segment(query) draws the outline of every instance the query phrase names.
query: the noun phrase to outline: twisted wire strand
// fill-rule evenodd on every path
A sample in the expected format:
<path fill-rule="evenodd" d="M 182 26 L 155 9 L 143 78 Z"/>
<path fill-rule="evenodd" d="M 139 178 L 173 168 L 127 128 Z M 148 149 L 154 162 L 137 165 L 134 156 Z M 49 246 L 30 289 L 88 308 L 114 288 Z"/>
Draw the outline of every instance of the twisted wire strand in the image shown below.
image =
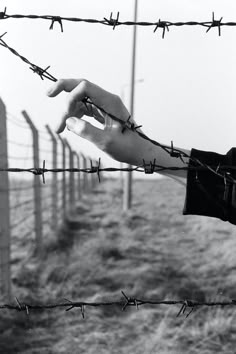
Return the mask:
<path fill-rule="evenodd" d="M 15 167 L 9 168 L 0 168 L 0 172 L 12 172 L 14 173 L 27 172 L 31 173 L 35 175 L 40 175 L 51 172 L 54 173 L 60 173 L 67 172 L 76 173 L 80 173 L 80 172 L 89 174 L 93 173 L 102 172 L 115 172 L 119 171 L 126 172 L 134 172 L 134 171 L 138 172 L 145 173 L 145 169 L 143 165 L 136 167 L 118 168 L 112 167 L 108 167 L 100 168 L 93 166 L 93 168 L 33 168 L 13 168 Z M 187 170 L 194 171 L 207 171 L 209 167 L 214 170 L 214 167 L 216 170 L 218 166 L 206 166 L 202 165 L 198 166 L 192 166 L 180 167 L 170 166 L 168 167 L 159 165 L 152 163 L 152 167 L 154 171 L 152 172 L 171 171 L 189 171 Z M 236 166 L 228 165 L 223 165 L 219 167 L 219 170 L 225 171 L 229 171 L 233 172 L 236 171 Z M 63 179 L 58 182 L 63 183 Z M 11 190 L 19 190 L 15 188 Z"/>
<path fill-rule="evenodd" d="M 33 14 L 29 15 L 25 14 L 7 14 L 5 7 L 5 11 L 0 13 L 0 19 L 4 20 L 9 19 L 27 19 L 34 20 L 39 19 L 46 20 L 51 22 L 49 29 L 52 30 L 55 22 L 59 23 L 62 33 L 63 31 L 63 21 L 74 22 L 82 22 L 90 24 L 99 24 L 112 27 L 114 31 L 114 29 L 119 26 L 133 26 L 150 27 L 154 27 L 154 33 L 159 28 L 163 29 L 163 33 L 162 37 L 164 38 L 166 28 L 168 31 L 170 27 L 193 26 L 198 26 L 207 28 L 207 33 L 212 27 L 217 27 L 220 35 L 222 34 L 220 30 L 222 26 L 228 26 L 232 27 L 236 26 L 236 21 L 222 22 L 223 16 L 217 21 L 214 16 L 214 11 L 212 14 L 212 20 L 204 21 L 179 21 L 175 22 L 171 21 L 158 19 L 158 21 L 120 21 L 119 18 L 120 13 L 118 11 L 115 19 L 112 12 L 110 14 L 110 18 L 105 17 L 101 20 L 97 19 L 89 18 L 71 17 L 47 15 L 37 15 Z"/>
<path fill-rule="evenodd" d="M 118 300 L 114 301 L 100 301 L 96 302 L 78 301 L 71 301 L 67 299 L 63 302 L 44 304 L 36 303 L 32 304 L 28 303 L 20 302 L 16 296 L 15 298 L 16 304 L 4 304 L 0 305 L 0 309 L 14 310 L 19 311 L 26 311 L 27 315 L 29 315 L 30 310 L 39 310 L 41 311 L 51 309 L 60 308 L 64 308 L 67 312 L 78 307 L 81 311 L 82 317 L 85 318 L 85 307 L 106 307 L 117 306 L 121 307 L 121 310 L 124 311 L 129 307 L 134 307 L 138 310 L 140 306 L 149 305 L 153 306 L 164 305 L 170 306 L 175 305 L 182 305 L 176 316 L 177 317 L 185 314 L 185 317 L 188 317 L 193 311 L 202 307 L 214 307 L 219 306 L 223 308 L 226 307 L 231 307 L 236 305 L 236 300 L 220 301 L 209 301 L 203 302 L 190 299 L 180 300 L 151 300 L 141 299 L 127 296 L 122 290 L 123 299 Z M 189 311 L 187 314 L 187 309 Z"/>

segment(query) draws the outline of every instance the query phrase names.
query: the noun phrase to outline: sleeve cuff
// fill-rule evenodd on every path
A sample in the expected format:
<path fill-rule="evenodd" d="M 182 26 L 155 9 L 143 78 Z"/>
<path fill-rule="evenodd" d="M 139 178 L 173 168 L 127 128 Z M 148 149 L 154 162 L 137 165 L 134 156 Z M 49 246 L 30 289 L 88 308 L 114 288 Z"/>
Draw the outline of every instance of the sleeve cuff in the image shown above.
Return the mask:
<path fill-rule="evenodd" d="M 219 218 L 224 221 L 228 221 L 233 224 L 236 224 L 236 186 L 231 182 L 226 182 L 225 184 L 224 178 L 220 177 L 208 170 L 200 171 L 189 169 L 187 175 L 187 182 L 185 203 L 183 211 L 183 215 L 200 215 Z M 219 165 L 236 166 L 236 148 L 232 148 L 225 156 L 217 153 L 192 149 L 189 167 L 196 167 L 198 162 L 192 161 L 191 157 L 199 160 L 203 163 L 212 166 L 215 171 Z M 236 179 L 236 171 L 231 171 L 230 173 L 233 178 Z"/>

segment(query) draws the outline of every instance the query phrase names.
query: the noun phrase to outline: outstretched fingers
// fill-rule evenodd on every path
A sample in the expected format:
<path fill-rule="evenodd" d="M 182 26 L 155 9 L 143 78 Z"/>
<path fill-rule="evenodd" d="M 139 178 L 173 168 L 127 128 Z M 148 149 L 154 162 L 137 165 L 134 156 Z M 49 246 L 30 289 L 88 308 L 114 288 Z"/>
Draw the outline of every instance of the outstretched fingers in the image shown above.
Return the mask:
<path fill-rule="evenodd" d="M 91 112 L 91 105 L 86 105 L 82 102 L 84 98 L 89 97 L 94 103 L 99 102 L 100 105 L 103 106 L 104 101 L 108 100 L 106 96 L 111 94 L 105 91 L 99 87 L 93 84 L 88 81 L 83 79 L 79 79 L 75 80 L 66 79 L 64 80 L 60 80 L 53 86 L 51 90 L 48 94 L 50 97 L 54 97 L 63 91 L 69 92 L 67 104 L 66 111 L 62 116 L 60 125 L 58 129 L 57 128 L 57 133 L 61 133 L 65 128 L 65 123 L 66 119 L 73 115 L 79 118 L 78 111 L 78 103 L 84 107 L 79 110 L 83 113 L 80 117 L 84 114 L 92 116 L 94 115 Z M 94 118 L 98 120 L 100 123 L 104 123 L 104 121 L 101 116 L 102 115 L 95 114 Z M 98 113 L 98 109 L 95 109 L 94 113 Z"/>
<path fill-rule="evenodd" d="M 66 112 L 62 115 L 61 122 L 60 126 L 57 132 L 60 133 L 65 129 L 65 123 L 66 119 L 72 116 L 78 116 L 76 109 L 79 102 L 87 106 L 83 101 L 87 96 L 90 100 L 94 109 L 85 111 L 82 113 L 92 116 L 100 122 L 104 124 L 105 122 L 104 118 L 106 114 L 116 117 L 121 120 L 125 120 L 128 118 L 129 114 L 126 108 L 119 97 L 86 80 L 82 79 L 63 79 L 56 82 L 48 94 L 51 98 L 57 96 L 60 92 L 64 91 L 69 92 L 68 97 Z"/>

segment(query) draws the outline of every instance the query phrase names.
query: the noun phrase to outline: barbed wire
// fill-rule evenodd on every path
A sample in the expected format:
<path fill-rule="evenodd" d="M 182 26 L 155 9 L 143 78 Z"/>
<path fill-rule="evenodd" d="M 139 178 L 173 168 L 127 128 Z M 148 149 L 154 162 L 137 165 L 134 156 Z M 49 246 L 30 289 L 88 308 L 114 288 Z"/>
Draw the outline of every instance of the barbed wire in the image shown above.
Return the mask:
<path fill-rule="evenodd" d="M 147 21 L 119 21 L 120 14 L 118 11 L 115 18 L 111 12 L 109 18 L 105 17 L 101 20 L 95 19 L 90 19 L 75 17 L 70 17 L 50 15 L 37 15 L 33 14 L 29 15 L 19 14 L 6 14 L 6 6 L 4 11 L 0 13 L 0 20 L 13 19 L 27 19 L 34 20 L 39 19 L 46 20 L 51 22 L 49 29 L 52 30 L 56 21 L 59 25 L 62 33 L 63 31 L 63 21 L 74 22 L 81 23 L 82 22 L 90 24 L 99 24 L 112 27 L 114 31 L 115 27 L 124 26 L 132 26 L 149 27 L 153 27 L 154 34 L 158 29 L 162 29 L 162 38 L 166 37 L 165 36 L 166 30 L 169 31 L 169 28 L 173 27 L 192 26 L 197 26 L 207 28 L 206 32 L 213 28 L 218 28 L 218 35 L 221 36 L 221 26 L 228 26 L 232 27 L 236 26 L 236 22 L 222 22 L 223 18 L 221 16 L 219 20 L 215 19 L 214 11 L 212 14 L 212 19 L 207 21 L 184 21 L 173 22 L 171 21 L 158 19 L 158 21 L 151 22 Z"/>
<path fill-rule="evenodd" d="M 193 311 L 202 307 L 214 307 L 219 306 L 222 308 L 229 306 L 236 306 L 236 300 L 222 301 L 208 301 L 204 302 L 195 300 L 188 299 L 182 300 L 146 300 L 127 296 L 122 290 L 123 299 L 115 301 L 85 302 L 87 301 L 72 301 L 64 298 L 65 302 L 46 304 L 35 303 L 33 304 L 21 302 L 15 296 L 16 305 L 8 304 L 4 304 L 0 305 L 0 309 L 14 310 L 26 312 L 28 316 L 31 309 L 32 310 L 45 310 L 59 308 L 65 308 L 66 312 L 76 308 L 80 308 L 82 317 L 85 318 L 85 307 L 106 307 L 117 306 L 121 307 L 121 310 L 124 311 L 129 307 L 134 307 L 138 310 L 140 306 L 149 305 L 153 306 L 164 305 L 170 306 L 175 305 L 182 305 L 176 316 L 177 317 L 183 315 L 187 318 Z M 190 312 L 186 313 L 188 308 Z"/>
<path fill-rule="evenodd" d="M 87 168 L 34 168 L 36 167 L 30 168 L 0 168 L 0 172 L 6 172 L 19 173 L 24 172 L 31 173 L 35 175 L 43 175 L 50 172 L 53 173 L 61 173 L 65 172 L 78 173 L 85 173 L 89 174 L 93 173 L 100 174 L 100 172 L 138 172 L 148 174 L 153 174 L 154 172 L 173 171 L 207 171 L 209 167 L 213 169 L 218 169 L 218 171 L 236 171 L 236 166 L 229 165 L 207 166 L 202 165 L 198 166 L 174 167 L 176 166 L 165 166 L 158 165 L 154 162 L 147 163 L 144 161 L 143 165 L 135 167 L 126 167 L 122 168 L 108 167 L 100 168 L 100 158 L 96 166 L 92 165 L 92 160 L 91 163 L 91 167 Z"/>
<path fill-rule="evenodd" d="M 17 56 L 23 61 L 30 66 L 30 68 L 34 73 L 38 74 L 41 79 L 47 78 L 48 79 L 55 82 L 57 79 L 49 73 L 48 74 L 48 69 L 51 67 L 49 66 L 44 69 L 32 63 L 26 58 L 18 53 L 16 50 L 6 44 L 2 38 L 6 33 L 6 31 L 4 34 L 0 36 L 0 45 L 6 48 L 12 52 L 13 54 Z"/>
<path fill-rule="evenodd" d="M 85 105 L 90 104 L 96 107 L 102 112 L 106 114 L 114 120 L 120 123 L 122 128 L 122 133 L 124 133 L 127 129 L 137 133 L 141 138 L 148 141 L 154 145 L 159 147 L 167 153 L 172 157 L 176 158 L 181 160 L 183 164 L 188 165 L 184 160 L 185 157 L 196 164 L 193 168 L 198 170 L 200 167 L 211 172 L 219 177 L 224 180 L 224 183 L 236 184 L 236 180 L 229 174 L 235 169 L 231 166 L 228 166 L 228 169 L 222 174 L 218 171 L 222 171 L 222 166 L 218 165 L 218 166 L 213 167 L 202 162 L 198 159 L 191 156 L 185 152 L 179 149 L 174 148 L 173 141 L 171 141 L 171 147 L 160 143 L 150 138 L 138 129 L 142 126 L 137 126 L 131 121 L 131 117 L 130 115 L 126 121 L 124 121 L 112 114 L 106 111 L 101 107 L 97 105 L 88 98 L 90 97 L 86 97 L 82 100 Z M 57 81 L 57 79 L 47 72 L 49 65 L 45 70 L 36 65 L 32 63 L 27 59 L 21 55 L 14 49 L 8 46 L 1 38 L 7 33 L 4 33 L 0 38 L 0 44 L 8 49 L 15 55 L 28 64 L 32 70 L 36 73 L 43 79 L 44 77 L 52 81 Z M 145 161 L 144 164 L 145 173 L 149 173 L 165 171 L 167 170 L 172 171 L 183 170 L 187 170 L 191 167 L 168 167 L 155 165 L 155 159 L 153 163 L 147 164 L 147 168 L 145 168 Z M 27 171 L 36 174 L 42 175 L 44 180 L 44 173 L 50 170 L 38 169 L 13 169 L 8 172 L 23 172 Z M 76 171 L 69 169 L 63 170 L 70 172 L 86 172 L 91 173 L 95 172 L 98 174 L 98 178 L 100 179 L 99 172 L 99 168 L 91 166 L 91 170 L 87 171 L 81 169 L 81 171 Z M 139 167 L 129 170 L 125 169 L 124 171 L 130 172 L 133 171 L 139 171 Z M 106 172 L 116 171 L 120 171 L 120 169 L 107 169 Z M 60 172 L 56 169 L 49 171 L 53 172 Z M 196 174 L 196 180 L 198 177 Z"/>

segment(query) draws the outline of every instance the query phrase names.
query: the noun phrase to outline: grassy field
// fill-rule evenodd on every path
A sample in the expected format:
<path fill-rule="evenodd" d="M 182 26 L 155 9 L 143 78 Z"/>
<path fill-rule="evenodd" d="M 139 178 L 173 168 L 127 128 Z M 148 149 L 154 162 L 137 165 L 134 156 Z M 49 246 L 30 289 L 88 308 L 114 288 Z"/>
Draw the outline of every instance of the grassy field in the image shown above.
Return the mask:
<path fill-rule="evenodd" d="M 183 216 L 184 188 L 168 178 L 154 181 L 134 181 L 134 192 L 133 209 L 126 215 L 122 213 L 122 195 L 119 181 L 107 180 L 81 202 L 56 237 L 52 235 L 45 239 L 43 254 L 40 260 L 34 257 L 32 251 L 28 251 L 28 257 L 15 265 L 13 294 L 23 301 L 48 303 L 59 302 L 63 299 L 93 301 L 122 299 L 121 290 L 131 297 L 154 299 L 169 299 L 224 300 L 236 298 L 235 276 L 236 262 L 236 234 L 234 226 L 215 219 L 193 216 Z M 188 318 L 184 316 L 176 317 L 180 306 L 144 306 L 139 309 L 129 308 L 123 312 L 117 307 L 85 308 L 85 320 L 78 309 L 66 312 L 61 309 L 33 312 L 28 316 L 20 312 L 1 310 L 0 327 L 0 353 L 39 354 L 53 353 L 80 354 L 110 353 L 155 354 L 236 353 L 236 317 L 234 308 L 201 308 L 193 312 Z M 22 243 L 18 242 L 19 252 L 24 248 L 25 243 L 22 239 Z"/>

